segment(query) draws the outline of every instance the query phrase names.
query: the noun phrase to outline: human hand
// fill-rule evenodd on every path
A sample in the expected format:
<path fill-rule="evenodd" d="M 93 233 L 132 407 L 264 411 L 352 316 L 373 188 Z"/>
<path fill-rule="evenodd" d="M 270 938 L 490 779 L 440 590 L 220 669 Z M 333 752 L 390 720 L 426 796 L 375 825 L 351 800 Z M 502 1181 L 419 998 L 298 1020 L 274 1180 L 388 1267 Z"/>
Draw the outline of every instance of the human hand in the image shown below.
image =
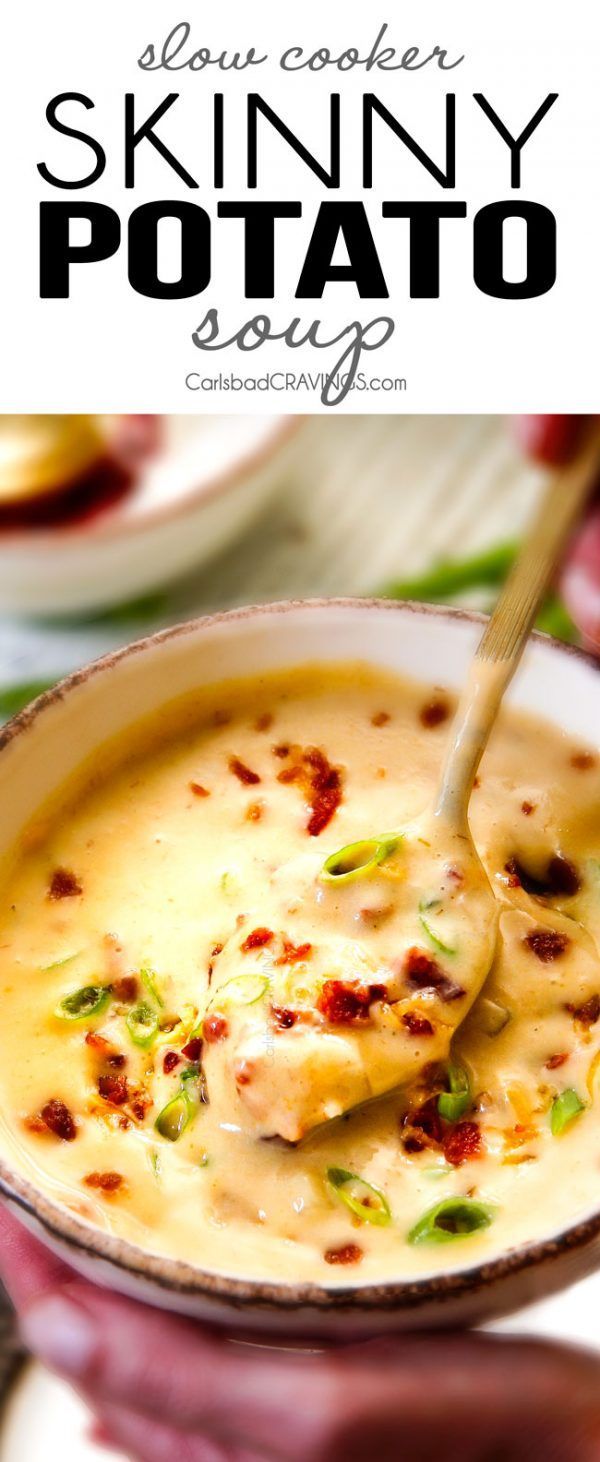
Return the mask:
<path fill-rule="evenodd" d="M 267 1457 L 272 1462 L 397 1462 L 399 1455 L 408 1462 L 489 1462 L 490 1458 L 524 1462 L 543 1456 L 545 1462 L 600 1462 L 600 1362 L 595 1355 L 534 1341 L 507 1340 L 481 1334 L 401 1335 L 368 1343 L 294 1349 L 244 1341 L 117 1296 L 80 1279 L 26 1234 L 19 1223 L 0 1209 L 0 1272 L 15 1304 L 26 1344 L 46 1363 L 76 1385 L 99 1419 L 99 1437 L 139 1462 L 256 1462 Z"/>
<path fill-rule="evenodd" d="M 566 605 L 588 648 L 600 653 L 600 504 L 597 500 L 592 505 L 586 520 L 576 536 L 561 574 L 561 590 Z M 513 418 L 514 435 L 526 454 L 536 460 L 549 464 L 557 464 L 567 459 L 576 447 L 584 419 L 576 416 L 524 416 Z"/>

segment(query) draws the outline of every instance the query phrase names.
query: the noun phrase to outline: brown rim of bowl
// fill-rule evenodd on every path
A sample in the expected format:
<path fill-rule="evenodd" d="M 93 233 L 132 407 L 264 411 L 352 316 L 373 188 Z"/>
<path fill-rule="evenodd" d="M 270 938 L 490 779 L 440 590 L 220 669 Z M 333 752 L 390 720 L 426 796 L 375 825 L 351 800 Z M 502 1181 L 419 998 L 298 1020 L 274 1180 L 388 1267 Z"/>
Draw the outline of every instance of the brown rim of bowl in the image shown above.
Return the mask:
<path fill-rule="evenodd" d="M 600 1210 L 549 1238 L 520 1246 L 494 1259 L 461 1270 L 410 1281 L 396 1281 L 340 1287 L 312 1284 L 246 1280 L 206 1271 L 181 1260 L 155 1255 L 124 1239 L 95 1228 L 50 1199 L 0 1157 L 0 1193 L 27 1214 L 54 1239 L 76 1253 L 107 1262 L 124 1273 L 169 1292 L 235 1308 L 289 1312 L 306 1309 L 360 1312 L 375 1309 L 386 1311 L 416 1310 L 433 1302 L 448 1301 L 467 1293 L 473 1294 L 503 1280 L 587 1246 L 600 1237 Z M 331 608 L 352 611 L 359 609 L 413 614 L 484 624 L 487 615 L 454 607 L 388 599 L 324 598 L 283 601 L 228 610 L 175 625 L 113 651 L 75 672 L 42 695 L 10 721 L 0 734 L 0 754 L 50 706 L 93 676 L 110 670 L 114 664 L 151 646 L 227 622 L 263 615 Z M 600 670 L 599 660 L 586 651 L 535 631 L 532 638 L 564 656 L 577 659 L 591 669 Z"/>
<path fill-rule="evenodd" d="M 227 467 L 208 479 L 204 485 L 192 488 L 173 503 L 160 503 L 132 518 L 125 517 L 118 507 L 106 515 L 105 521 L 59 526 L 52 529 L 46 527 L 9 530 L 0 544 L 10 547 L 43 547 L 68 543 L 111 540 L 115 537 L 133 533 L 185 515 L 191 508 L 212 500 L 221 494 L 238 485 L 241 478 L 257 471 L 268 464 L 273 454 L 291 441 L 306 417 L 302 415 L 292 416 L 288 414 L 271 418 L 271 430 L 266 439 L 237 458 Z"/>

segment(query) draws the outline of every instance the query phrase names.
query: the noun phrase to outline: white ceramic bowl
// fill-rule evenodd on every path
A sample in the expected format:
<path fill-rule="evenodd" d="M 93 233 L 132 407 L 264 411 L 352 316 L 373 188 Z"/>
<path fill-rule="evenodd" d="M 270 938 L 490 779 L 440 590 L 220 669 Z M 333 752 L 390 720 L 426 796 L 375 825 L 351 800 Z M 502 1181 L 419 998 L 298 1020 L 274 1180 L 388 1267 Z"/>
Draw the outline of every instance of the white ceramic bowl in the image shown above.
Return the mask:
<path fill-rule="evenodd" d="M 389 602 L 329 601 L 238 610 L 178 627 L 111 655 L 75 675 L 43 697 L 6 727 L 0 738 L 0 860 L 28 819 L 79 763 L 98 751 L 106 739 L 182 694 L 224 678 L 316 661 L 360 659 L 428 681 L 459 687 L 480 633 L 480 617 L 458 611 Z M 562 1287 L 600 1263 L 600 1197 L 594 1211 L 574 1216 L 573 1226 L 560 1233 L 553 1231 L 551 1213 L 540 1216 L 540 1239 L 475 1266 L 408 1282 L 323 1287 L 289 1282 L 267 1283 L 213 1275 L 179 1261 L 160 1258 L 96 1229 L 51 1201 L 15 1168 L 9 1156 L 0 1112 L 0 1189 L 22 1221 L 82 1274 L 131 1295 L 208 1320 L 301 1334 L 362 1334 L 397 1328 L 457 1325 L 486 1320 Z M 532 639 L 510 697 L 523 709 L 541 712 L 575 737 L 595 741 L 600 721 L 600 678 L 598 664 L 586 655 L 539 636 Z"/>
<path fill-rule="evenodd" d="M 137 598 L 206 561 L 244 530 L 283 479 L 286 468 L 286 448 L 303 421 L 300 417 L 264 416 L 174 416 L 162 418 L 163 441 L 143 467 L 136 485 L 113 510 L 78 524 L 0 532 L 0 612 L 24 614 L 67 614 L 99 609 L 120 601 Z"/>

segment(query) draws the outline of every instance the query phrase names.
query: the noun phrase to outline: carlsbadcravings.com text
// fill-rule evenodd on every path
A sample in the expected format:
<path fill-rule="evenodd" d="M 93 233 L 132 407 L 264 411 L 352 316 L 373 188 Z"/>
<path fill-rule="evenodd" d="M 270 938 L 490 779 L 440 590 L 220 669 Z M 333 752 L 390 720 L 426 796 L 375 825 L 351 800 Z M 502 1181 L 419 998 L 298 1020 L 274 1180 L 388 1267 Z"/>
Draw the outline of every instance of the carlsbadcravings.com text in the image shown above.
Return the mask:
<path fill-rule="evenodd" d="M 96 196 L 73 199 L 75 191 L 96 189 L 110 164 L 91 96 L 74 90 L 53 96 L 45 111 L 53 142 L 37 168 L 47 188 L 69 192 L 69 199 L 44 198 L 40 208 L 40 291 L 42 298 L 70 298 L 73 277 L 118 255 L 132 290 L 151 300 L 180 300 L 201 297 L 211 284 L 213 259 L 231 227 L 243 229 L 243 278 L 232 280 L 232 293 L 261 301 L 262 310 L 224 337 L 215 305 L 210 307 L 191 337 L 196 348 L 253 350 L 278 340 L 288 348 L 343 349 L 331 368 L 330 378 L 347 370 L 347 384 L 336 394 L 331 379 L 321 398 L 325 404 L 337 404 L 351 387 L 364 351 L 383 347 L 396 329 L 388 314 L 333 329 L 322 319 L 304 322 L 298 315 L 285 325 L 264 312 L 264 302 L 276 299 L 276 279 L 284 258 L 289 261 L 289 229 L 305 228 L 301 267 L 291 286 L 294 300 L 321 300 L 337 284 L 354 289 L 360 300 L 383 301 L 401 286 L 381 262 L 388 230 L 408 226 L 408 266 L 404 292 L 412 301 L 440 297 L 440 258 L 446 231 L 469 228 L 473 283 L 482 294 L 501 300 L 529 300 L 549 292 L 556 281 L 556 220 L 550 207 L 521 195 L 524 150 L 558 100 L 555 92 L 517 106 L 527 120 L 520 132 L 513 131 L 501 108 L 480 91 L 459 97 L 464 130 L 477 128 L 482 166 L 504 148 L 508 197 L 478 208 L 470 225 L 468 201 L 457 199 L 457 96 L 452 91 L 439 98 L 438 147 L 426 150 L 414 125 L 406 95 L 392 112 L 376 93 L 315 95 L 313 113 L 319 120 L 321 136 L 311 151 L 302 137 L 306 98 L 290 77 L 292 119 L 256 91 L 244 97 L 244 125 L 227 126 L 229 98 L 221 91 L 198 97 L 171 91 L 148 107 L 131 91 L 115 103 L 123 109 L 122 158 L 110 158 L 111 169 L 122 166 L 125 192 L 147 183 L 151 166 L 174 189 L 210 193 L 211 209 L 186 197 L 150 198 L 132 209 L 124 223 L 117 209 Z M 463 59 L 438 46 L 422 55 L 414 46 L 400 56 L 384 43 L 386 27 L 382 27 L 371 51 L 351 47 L 335 56 L 324 47 L 310 54 L 296 44 L 278 60 L 284 70 L 302 70 L 310 85 L 324 68 L 409 71 L 434 66 L 438 72 L 453 70 Z M 178 25 L 161 47 L 149 42 L 137 62 L 141 72 L 243 69 L 264 64 L 267 55 L 213 55 L 205 48 L 187 54 L 188 22 Z M 337 196 L 318 203 L 307 228 L 303 200 L 272 198 L 268 158 L 275 140 L 291 170 Z M 429 197 L 373 199 L 382 171 L 380 149 L 396 141 L 399 166 L 408 155 L 418 163 Z M 505 224 L 518 218 L 524 231 L 522 278 L 515 280 L 505 263 Z M 175 268 L 161 269 L 160 231 L 166 220 L 174 221 L 178 239 Z M 234 173 L 238 189 L 242 172 L 249 195 L 219 200 Z M 183 122 L 183 143 L 172 145 L 172 120 Z M 358 107 L 360 146 L 347 122 Z M 85 243 L 73 238 L 76 225 L 89 231 Z M 368 200 L 346 196 L 357 188 Z"/>
<path fill-rule="evenodd" d="M 393 393 L 404 393 L 407 389 L 407 382 L 405 377 L 370 377 L 359 371 L 352 380 L 348 374 L 342 376 L 324 373 L 274 371 L 261 376 L 240 376 L 233 372 L 219 374 L 215 376 L 202 376 L 197 370 L 186 374 L 185 383 L 187 391 L 208 393 L 226 391 L 255 393 L 272 392 L 300 392 L 321 393 L 329 384 L 339 395 L 338 399 L 342 399 L 341 393 L 346 391 Z"/>

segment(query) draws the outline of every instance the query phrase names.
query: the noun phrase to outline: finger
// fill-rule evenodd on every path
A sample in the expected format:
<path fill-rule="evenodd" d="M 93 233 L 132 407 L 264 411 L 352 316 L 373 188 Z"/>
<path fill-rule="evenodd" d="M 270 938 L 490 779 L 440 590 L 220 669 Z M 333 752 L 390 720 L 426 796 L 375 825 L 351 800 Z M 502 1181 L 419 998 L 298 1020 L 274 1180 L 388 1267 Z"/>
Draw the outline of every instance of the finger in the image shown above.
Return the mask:
<path fill-rule="evenodd" d="M 65 1283 L 73 1277 L 72 1271 L 29 1234 L 21 1222 L 14 1218 L 4 1206 L 0 1205 L 0 1277 L 11 1299 L 17 1310 L 40 1295 Z"/>
<path fill-rule="evenodd" d="M 99 1411 L 100 1424 L 95 1433 L 99 1443 L 123 1451 L 131 1462 L 172 1462 L 176 1458 L 178 1462 L 263 1462 L 266 1454 L 248 1451 L 244 1448 L 217 1441 L 200 1434 L 192 1435 L 144 1419 L 125 1409 L 108 1406 Z"/>
<path fill-rule="evenodd" d="M 511 421 L 512 434 L 525 455 L 543 463 L 556 464 L 567 460 L 575 448 L 582 425 L 582 418 L 577 416 L 537 415 L 514 416 Z"/>
<path fill-rule="evenodd" d="M 600 1362 L 596 1356 L 535 1342 L 506 1342 L 482 1336 L 407 1336 L 384 1342 L 334 1349 L 317 1356 L 235 1344 L 185 1321 L 75 1281 L 55 1293 L 43 1296 L 24 1312 L 24 1339 L 47 1363 L 86 1386 L 99 1404 L 112 1404 L 163 1422 L 170 1419 L 180 1430 L 226 1436 L 256 1450 L 264 1448 L 290 1459 L 330 1457 L 341 1446 L 340 1455 L 353 1456 L 358 1437 L 376 1436 L 385 1456 L 391 1438 L 396 1448 L 400 1418 L 404 1437 L 416 1446 L 424 1431 L 448 1452 L 446 1434 L 449 1414 L 473 1436 L 519 1435 L 531 1438 L 533 1431 L 595 1430 L 600 1443 Z M 514 1456 L 530 1462 L 530 1453 L 514 1451 Z M 466 1462 L 471 1454 L 463 1448 L 459 1456 Z M 580 1462 L 575 1450 L 568 1462 Z"/>

